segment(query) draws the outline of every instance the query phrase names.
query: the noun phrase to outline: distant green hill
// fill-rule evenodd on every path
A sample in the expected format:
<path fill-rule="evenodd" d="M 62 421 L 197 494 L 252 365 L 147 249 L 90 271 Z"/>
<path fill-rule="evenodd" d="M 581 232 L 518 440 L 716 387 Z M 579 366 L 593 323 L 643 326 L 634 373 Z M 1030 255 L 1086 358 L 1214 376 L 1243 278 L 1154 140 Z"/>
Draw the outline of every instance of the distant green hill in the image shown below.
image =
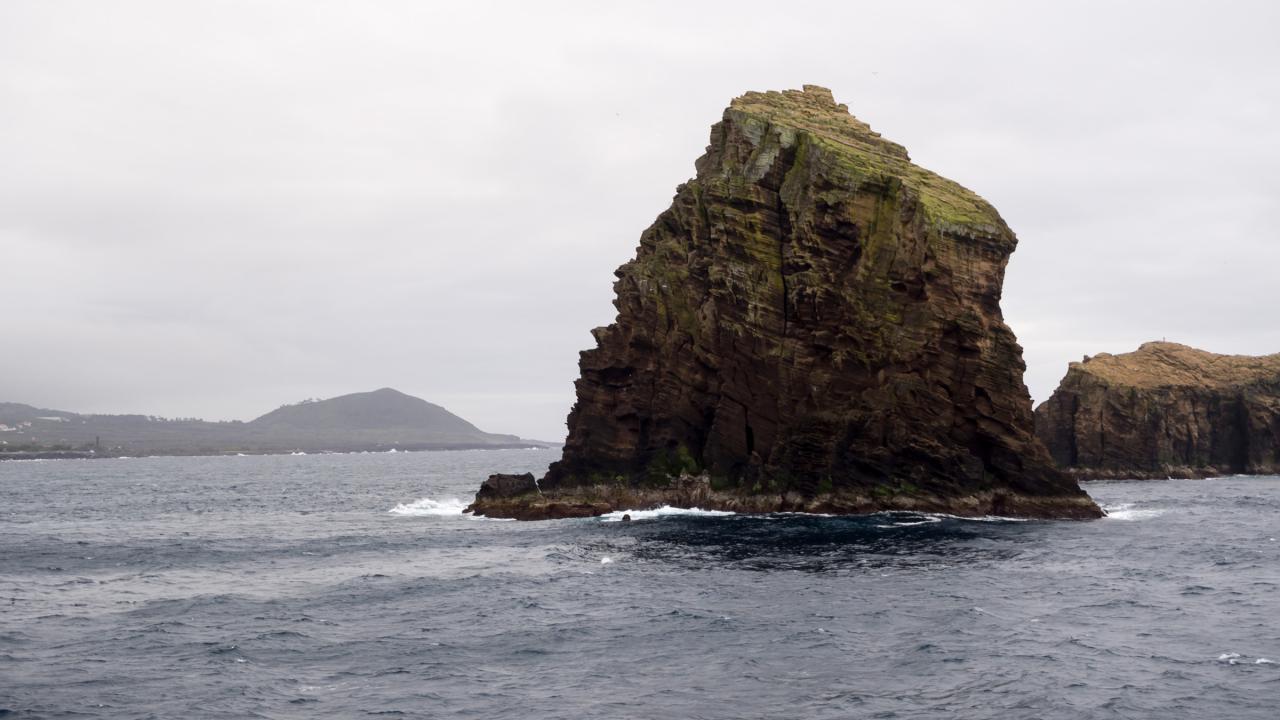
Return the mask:
<path fill-rule="evenodd" d="M 523 443 L 517 436 L 485 433 L 469 422 L 439 406 L 389 388 L 371 392 L 350 394 L 325 400 L 307 401 L 282 407 L 245 424 L 244 428 L 257 438 L 269 439 L 277 446 L 295 445 L 302 448 L 329 449 L 348 447 L 419 447 L 432 445 L 461 446 L 517 445 Z"/>
<path fill-rule="evenodd" d="M 69 417 L 75 414 L 58 411 L 38 408 L 20 403 L 0 402 L 0 425 L 13 426 L 23 422 L 32 421 L 42 417 Z"/>
<path fill-rule="evenodd" d="M 39 408 L 17 403 L 0 403 L 0 454 L 64 452 L 105 455 L 189 454 L 382 451 L 394 448 L 406 450 L 523 447 L 548 444 L 508 435 L 488 433 L 439 406 L 388 388 L 283 406 L 250 422 L 211 422 L 194 419 L 171 419 L 139 415 L 87 415 Z"/>
<path fill-rule="evenodd" d="M 355 428 L 368 429 L 403 429 L 464 436 L 486 435 L 472 424 L 437 405 L 390 388 L 383 388 L 372 392 L 354 393 L 325 400 L 307 401 L 281 407 L 248 423 L 249 427 L 272 428 L 287 428 L 304 431 L 328 431 Z"/>

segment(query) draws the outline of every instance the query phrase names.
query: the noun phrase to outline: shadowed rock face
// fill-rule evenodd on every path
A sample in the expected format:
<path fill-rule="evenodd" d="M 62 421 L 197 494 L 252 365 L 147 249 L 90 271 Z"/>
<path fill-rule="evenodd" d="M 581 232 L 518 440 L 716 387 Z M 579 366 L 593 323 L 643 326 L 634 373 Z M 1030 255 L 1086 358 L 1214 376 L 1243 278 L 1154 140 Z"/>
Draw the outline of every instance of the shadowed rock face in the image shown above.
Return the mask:
<path fill-rule="evenodd" d="M 999 302 L 1005 266 L 1017 240 L 993 208 L 974 193 L 912 164 L 904 148 L 881 138 L 823 89 L 807 85 L 803 91 L 749 93 L 733 101 L 711 133 L 710 147 L 696 163 L 697 177 L 678 188 L 672 204 L 642 236 L 636 257 L 616 271 L 616 323 L 593 331 L 599 347 L 584 352 L 563 458 L 552 466 L 535 494 L 477 501 L 472 509 L 483 514 L 532 518 L 558 516 L 549 503 L 571 504 L 576 514 L 668 503 L 735 510 L 853 512 L 899 509 L 1054 517 L 1095 517 L 1100 512 L 1075 483 L 1056 470 L 1035 436 L 1020 347 L 1001 317 Z"/>
<path fill-rule="evenodd" d="M 1058 464 L 1080 478 L 1199 477 L 1235 473 L 1280 474 L 1280 354 L 1259 357 L 1218 355 L 1175 343 L 1150 342 L 1131 353 L 1119 355 L 1100 354 L 1071 365 L 1054 395 L 1036 409 L 1036 430 Z"/>

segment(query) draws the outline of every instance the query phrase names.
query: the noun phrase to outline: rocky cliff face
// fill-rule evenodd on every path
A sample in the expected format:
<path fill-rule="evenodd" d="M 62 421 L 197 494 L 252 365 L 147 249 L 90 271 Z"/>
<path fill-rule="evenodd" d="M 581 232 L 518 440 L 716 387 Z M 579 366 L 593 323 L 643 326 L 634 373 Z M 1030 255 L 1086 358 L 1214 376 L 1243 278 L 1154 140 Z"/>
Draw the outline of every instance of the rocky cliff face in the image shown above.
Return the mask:
<path fill-rule="evenodd" d="M 585 515 L 662 503 L 754 511 L 863 512 L 894 508 L 1051 517 L 1094 517 L 1101 513 L 1076 484 L 1055 469 L 1035 436 L 1020 347 L 1002 319 L 999 303 L 1005 266 L 1017 240 L 993 208 L 971 191 L 912 164 L 904 148 L 882 138 L 836 103 L 828 90 L 808 85 L 803 91 L 749 93 L 733 101 L 713 130 L 695 178 L 678 188 L 673 203 L 642 236 L 636 257 L 617 271 L 616 323 L 593 331 L 599 347 L 584 352 L 564 454 L 537 487 L 497 477 L 471 508 L 481 514 L 527 518 Z"/>
<path fill-rule="evenodd" d="M 1236 473 L 1280 474 L 1280 354 L 1258 357 L 1219 355 L 1174 343 L 1150 342 L 1131 353 L 1119 355 L 1100 354 L 1071 365 L 1054 395 L 1036 409 L 1036 430 L 1059 466 L 1080 478 L 1197 477 Z"/>

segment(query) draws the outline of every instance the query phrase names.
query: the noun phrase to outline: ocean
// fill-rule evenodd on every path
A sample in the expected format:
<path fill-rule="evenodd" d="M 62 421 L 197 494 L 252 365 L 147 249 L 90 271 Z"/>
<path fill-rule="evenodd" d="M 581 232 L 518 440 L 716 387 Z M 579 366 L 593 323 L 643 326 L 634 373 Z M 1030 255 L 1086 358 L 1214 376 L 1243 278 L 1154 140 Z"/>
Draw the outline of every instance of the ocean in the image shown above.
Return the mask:
<path fill-rule="evenodd" d="M 1088 483 L 1110 518 L 1089 522 L 974 520 L 905 513 L 857 517 L 753 516 L 668 510 L 633 513 L 630 524 L 613 517 L 526 523 L 469 518 L 459 511 L 489 472 L 542 472 L 559 451 L 529 450 L 332 455 L 158 458 L 0 462 L 0 718 L 484 718 L 559 719 L 928 718 L 1276 718 L 1280 711 L 1280 477 Z"/>

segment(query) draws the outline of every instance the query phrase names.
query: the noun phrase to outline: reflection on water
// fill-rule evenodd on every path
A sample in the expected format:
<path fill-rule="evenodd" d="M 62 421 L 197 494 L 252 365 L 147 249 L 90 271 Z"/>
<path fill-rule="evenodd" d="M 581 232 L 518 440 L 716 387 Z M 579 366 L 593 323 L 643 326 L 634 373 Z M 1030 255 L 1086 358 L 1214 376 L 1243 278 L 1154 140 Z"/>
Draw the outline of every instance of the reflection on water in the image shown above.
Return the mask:
<path fill-rule="evenodd" d="M 1029 524 L 1016 522 L 973 521 L 911 513 L 885 513 L 871 516 L 839 517 L 797 515 L 741 515 L 724 518 L 684 517 L 649 523 L 635 523 L 629 528 L 638 544 L 627 551 L 638 559 L 704 566 L 708 559 L 746 570 L 790 570 L 826 573 L 871 569 L 928 567 L 980 563 L 1013 558 L 1019 552 L 1014 546 Z"/>

